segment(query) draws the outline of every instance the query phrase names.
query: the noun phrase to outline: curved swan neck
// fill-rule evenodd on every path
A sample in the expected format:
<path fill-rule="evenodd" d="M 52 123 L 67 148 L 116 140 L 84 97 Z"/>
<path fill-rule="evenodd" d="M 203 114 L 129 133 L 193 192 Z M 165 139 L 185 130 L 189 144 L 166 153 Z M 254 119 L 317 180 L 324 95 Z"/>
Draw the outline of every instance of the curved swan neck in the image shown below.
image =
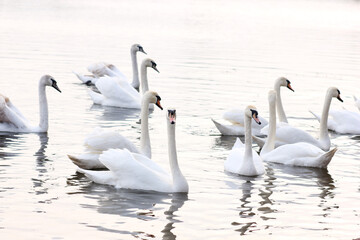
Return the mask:
<path fill-rule="evenodd" d="M 274 89 L 276 92 L 276 99 L 277 111 L 278 117 L 280 122 L 284 122 L 288 123 L 287 116 L 286 118 L 285 112 L 283 107 L 281 98 L 280 89 L 281 86 L 279 81 L 276 81 L 274 85 Z"/>
<path fill-rule="evenodd" d="M 168 120 L 167 122 L 168 134 L 168 146 L 169 162 L 173 180 L 173 184 L 174 192 L 188 192 L 188 184 L 179 167 L 178 163 L 176 146 L 175 133 L 175 124 L 171 124 Z"/>
<path fill-rule="evenodd" d="M 147 66 L 145 62 L 144 61 L 141 65 L 141 88 L 142 94 L 143 94 L 149 90 L 148 83 L 147 70 Z"/>
<path fill-rule="evenodd" d="M 323 148 L 330 148 L 331 143 L 328 131 L 328 126 L 327 128 L 328 122 L 328 117 L 332 96 L 329 92 L 327 92 L 324 103 L 323 107 L 322 114 L 320 122 L 320 129 L 319 140 L 321 144 L 324 144 Z"/>
<path fill-rule="evenodd" d="M 275 148 L 276 128 L 276 105 L 275 101 L 269 101 L 269 127 L 268 136 L 264 145 L 260 153 L 260 156 L 265 154 L 271 151 Z"/>
<path fill-rule="evenodd" d="M 140 149 L 143 154 L 151 159 L 151 146 L 149 134 L 148 120 L 149 112 L 149 99 L 147 98 L 143 98 L 142 102 L 141 111 L 141 132 L 140 145 Z"/>
<path fill-rule="evenodd" d="M 131 48 L 131 57 L 132 63 L 133 77 L 132 86 L 137 89 L 138 89 L 140 84 L 139 80 L 139 76 L 137 60 L 136 50 L 132 50 Z"/>
<path fill-rule="evenodd" d="M 244 159 L 252 159 L 252 142 L 251 125 L 251 118 L 246 115 L 246 112 L 245 115 L 244 121 L 245 125 L 245 148 Z"/>
<path fill-rule="evenodd" d="M 48 129 L 48 106 L 45 88 L 46 87 L 42 81 L 40 81 L 39 84 L 39 108 L 40 118 L 39 127 L 41 131 L 42 132 L 46 132 Z"/>

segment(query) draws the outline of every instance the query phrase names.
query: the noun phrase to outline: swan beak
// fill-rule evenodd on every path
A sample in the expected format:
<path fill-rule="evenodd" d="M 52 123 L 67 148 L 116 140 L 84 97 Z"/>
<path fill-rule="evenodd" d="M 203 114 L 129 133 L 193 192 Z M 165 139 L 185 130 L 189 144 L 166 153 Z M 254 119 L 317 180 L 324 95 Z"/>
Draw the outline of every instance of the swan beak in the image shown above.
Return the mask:
<path fill-rule="evenodd" d="M 159 98 L 156 102 L 156 106 L 158 106 L 162 111 L 163 109 L 163 108 L 160 103 L 160 99 Z"/>
<path fill-rule="evenodd" d="M 257 124 L 261 125 L 261 122 L 258 117 L 256 113 L 253 113 L 253 116 L 252 114 L 253 118 Z"/>
<path fill-rule="evenodd" d="M 54 88 L 61 93 L 61 91 L 57 85 L 58 84 L 54 81 L 53 80 L 52 87 Z"/>
<path fill-rule="evenodd" d="M 139 47 L 139 51 L 147 55 L 147 54 L 142 47 Z"/>
<path fill-rule="evenodd" d="M 342 102 L 343 102 L 343 101 L 340 96 L 340 94 L 338 94 L 337 99 Z"/>
<path fill-rule="evenodd" d="M 168 109 L 168 117 L 170 124 L 175 124 L 176 122 L 176 110 Z"/>
<path fill-rule="evenodd" d="M 290 83 L 288 83 L 287 86 L 287 88 L 294 92 L 293 88 L 292 88 Z"/>
<path fill-rule="evenodd" d="M 157 66 L 153 66 L 152 68 L 159 73 L 160 73 L 159 70 L 155 67 Z"/>

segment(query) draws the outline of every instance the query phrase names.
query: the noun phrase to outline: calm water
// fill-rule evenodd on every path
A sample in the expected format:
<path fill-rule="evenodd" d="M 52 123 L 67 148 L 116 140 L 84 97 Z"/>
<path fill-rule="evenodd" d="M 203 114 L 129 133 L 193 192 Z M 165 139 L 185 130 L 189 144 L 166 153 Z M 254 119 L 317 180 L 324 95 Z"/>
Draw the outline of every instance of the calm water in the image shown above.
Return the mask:
<path fill-rule="evenodd" d="M 9 96 L 12 100 L 32 122 L 38 123 L 37 87 L 38 79 L 47 72 L 57 79 L 62 94 L 48 88 L 50 128 L 48 134 L 0 134 L 0 235 L 2 239 L 170 239 L 235 239 L 242 237 L 249 239 L 352 239 L 360 237 L 360 137 L 331 133 L 332 145 L 339 148 L 327 170 L 289 167 L 266 163 L 266 174 L 256 178 L 247 178 L 223 172 L 223 163 L 234 142 L 235 137 L 221 137 L 209 118 L 220 119 L 225 109 L 255 104 L 261 116 L 268 117 L 267 94 L 277 76 L 287 76 L 296 92 L 282 91 L 284 106 L 291 124 L 303 128 L 316 135 L 319 125 L 311 116 L 307 109 L 321 110 L 326 89 L 330 86 L 337 86 L 342 92 L 344 104 L 334 100 L 331 107 L 354 109 L 352 95 L 360 96 L 360 2 L 351 0 L 317 1 L 248 0 L 240 1 L 140 1 L 91 0 L 83 1 L 19 1 L 0 1 L 0 92 Z M 139 111 L 97 106 L 93 106 L 85 88 L 70 71 L 85 72 L 88 63 L 104 60 L 116 64 L 127 76 L 131 76 L 129 46 L 136 42 L 142 44 L 149 57 L 155 60 L 161 73 L 149 70 L 150 88 L 161 94 L 163 107 L 177 107 L 177 135 L 178 155 L 182 170 L 190 185 L 189 195 L 149 193 L 116 189 L 91 183 L 85 176 L 76 173 L 76 168 L 65 154 L 83 152 L 83 138 L 97 126 L 116 130 L 139 144 Z M 165 111 L 155 110 L 150 116 L 153 159 L 168 169 L 166 142 Z"/>

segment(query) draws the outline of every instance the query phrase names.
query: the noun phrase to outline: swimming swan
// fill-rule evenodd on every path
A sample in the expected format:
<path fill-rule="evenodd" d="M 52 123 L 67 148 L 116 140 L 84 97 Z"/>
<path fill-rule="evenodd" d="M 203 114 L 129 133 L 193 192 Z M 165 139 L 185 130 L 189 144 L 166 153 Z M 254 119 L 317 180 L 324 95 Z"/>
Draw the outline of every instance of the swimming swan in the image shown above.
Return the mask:
<path fill-rule="evenodd" d="M 141 129 L 140 146 L 140 150 L 128 139 L 117 132 L 111 131 L 107 131 L 97 128 L 85 139 L 86 153 L 77 156 L 73 155 L 67 155 L 73 163 L 81 168 L 86 169 L 102 169 L 106 168 L 99 160 L 99 156 L 105 151 L 111 148 L 128 149 L 130 152 L 142 154 L 151 159 L 151 146 L 149 134 L 148 120 L 149 110 L 149 103 L 155 103 L 161 110 L 163 109 L 160 103 L 161 99 L 157 93 L 153 91 L 147 91 L 143 96 L 141 112 Z"/>
<path fill-rule="evenodd" d="M 188 184 L 179 167 L 178 163 L 175 138 L 176 110 L 169 109 L 167 113 L 168 145 L 169 160 L 171 172 L 170 174 L 164 170 L 156 163 L 143 155 L 132 153 L 126 149 L 122 150 L 118 149 L 110 149 L 102 154 L 99 159 L 110 171 L 95 171 L 80 169 L 78 170 L 83 173 L 94 182 L 101 184 L 106 184 L 115 186 L 116 188 L 135 189 L 162 192 L 181 192 L 186 193 L 190 190 Z"/>
<path fill-rule="evenodd" d="M 30 123 L 16 107 L 12 103 L 9 98 L 4 96 L 0 94 L 0 132 L 48 132 L 48 105 L 46 95 L 45 87 L 50 86 L 61 92 L 57 85 L 57 82 L 49 75 L 45 75 L 40 78 L 39 85 L 39 97 L 40 117 L 40 121 L 38 126 L 32 126 Z"/>
<path fill-rule="evenodd" d="M 278 148 L 274 149 L 275 145 L 275 138 L 277 129 L 276 124 L 276 93 L 271 90 L 268 95 L 270 116 L 269 123 L 269 134 L 265 144 L 260 153 L 260 157 L 265 161 L 279 163 L 294 166 L 311 167 L 326 168 L 337 150 L 337 148 L 335 148 L 330 151 L 326 152 L 319 148 L 309 143 L 301 142 L 279 146 Z"/>
<path fill-rule="evenodd" d="M 95 84 L 97 80 L 101 77 L 106 76 L 114 77 L 114 76 L 118 77 L 123 80 L 128 81 L 126 77 L 115 65 L 103 62 L 98 62 L 100 63 L 95 63 L 88 66 L 87 70 L 93 74 L 94 75 L 82 75 L 78 73 L 74 72 L 74 73 L 83 83 L 88 84 Z M 131 84 L 134 88 L 138 89 L 140 84 L 139 79 L 137 59 L 137 57 L 136 53 L 139 52 L 146 54 L 146 53 L 141 45 L 137 44 L 133 44 L 130 50 L 132 66 L 133 74 L 133 80 Z"/>
<path fill-rule="evenodd" d="M 212 119 L 213 122 L 222 135 L 238 135 L 242 136 L 245 132 L 244 123 L 244 113 L 242 109 L 235 109 L 228 111 L 223 114 L 223 118 L 233 124 L 229 125 L 222 124 Z M 280 87 L 286 87 L 292 91 L 294 91 L 291 86 L 291 82 L 284 77 L 281 77 L 275 80 L 274 89 L 276 91 L 278 96 L 277 101 L 280 110 L 279 113 L 279 117 L 281 120 L 281 122 L 287 122 L 286 115 L 283 108 L 280 93 Z M 261 125 L 257 124 L 254 120 L 251 124 L 252 130 L 253 135 L 257 136 L 265 134 L 261 133 L 261 129 L 265 127 L 268 123 L 268 121 L 260 116 Z"/>
<path fill-rule="evenodd" d="M 320 123 L 319 139 L 317 139 L 312 136 L 307 132 L 301 129 L 292 126 L 286 123 L 281 123 L 277 125 L 276 135 L 275 142 L 275 147 L 281 146 L 281 145 L 294 143 L 301 142 L 306 142 L 316 146 L 327 152 L 331 148 L 331 143 L 327 127 L 328 123 L 329 108 L 331 104 L 332 98 L 336 98 L 340 101 L 343 101 L 340 96 L 340 91 L 334 87 L 329 87 L 326 94 L 322 112 L 323 119 Z M 254 140 L 261 148 L 264 144 L 266 139 L 261 139 L 254 136 Z"/>
<path fill-rule="evenodd" d="M 244 112 L 245 130 L 245 146 L 238 137 L 235 143 L 226 160 L 224 163 L 224 167 L 226 171 L 242 175 L 249 176 L 254 176 L 261 175 L 265 172 L 264 167 L 262 161 L 257 152 L 252 149 L 251 130 L 251 119 L 254 119 L 259 126 L 261 123 L 258 117 L 258 112 L 254 106 L 247 106 Z"/>
<path fill-rule="evenodd" d="M 110 77 L 106 76 L 100 78 L 95 84 L 100 93 L 95 92 L 89 89 L 88 92 L 94 103 L 94 104 L 98 104 L 108 106 L 128 108 L 132 108 L 141 109 L 141 94 L 131 86 L 129 82 L 121 80 L 117 77 Z M 148 90 L 147 68 L 150 67 L 159 72 L 157 68 L 157 64 L 151 59 L 147 58 L 148 59 L 144 59 L 141 65 L 141 91 L 143 95 Z M 153 105 L 150 105 L 150 108 L 153 109 Z"/>

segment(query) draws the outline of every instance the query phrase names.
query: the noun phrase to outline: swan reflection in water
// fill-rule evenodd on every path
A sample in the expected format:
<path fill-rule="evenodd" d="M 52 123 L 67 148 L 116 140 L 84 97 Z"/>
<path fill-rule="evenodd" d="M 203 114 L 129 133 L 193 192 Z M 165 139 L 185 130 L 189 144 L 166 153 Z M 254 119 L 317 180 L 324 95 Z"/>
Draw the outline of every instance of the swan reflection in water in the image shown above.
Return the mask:
<path fill-rule="evenodd" d="M 317 197 L 319 200 L 318 206 L 322 217 L 326 217 L 333 209 L 338 207 L 327 200 L 335 197 L 335 186 L 334 181 L 327 169 L 298 167 L 294 167 L 273 163 L 266 164 L 266 173 L 262 178 L 248 177 L 231 174 L 243 182 L 238 187 L 242 193 L 240 200 L 241 203 L 238 209 L 240 220 L 231 224 L 238 227 L 234 230 L 240 232 L 240 235 L 247 235 L 254 231 L 261 230 L 261 225 L 265 228 L 271 227 L 271 221 L 276 219 L 277 212 L 283 212 L 276 206 L 282 206 L 277 204 L 277 200 L 273 194 L 275 192 L 281 192 L 287 189 L 292 189 L 293 184 L 298 185 L 299 180 L 303 179 L 307 182 L 314 183 L 309 186 L 303 184 L 302 187 L 307 187 L 307 196 L 300 196 L 310 198 Z M 301 197 L 288 195 L 290 204 L 292 204 L 290 199 L 295 199 Z M 287 183 L 286 185 L 278 184 L 280 183 Z M 259 197 L 260 200 L 253 201 Z M 263 220 L 267 223 L 262 224 Z M 307 201 L 313 201 L 312 199 Z"/>
<path fill-rule="evenodd" d="M 163 193 L 147 191 L 124 189 L 117 189 L 112 186 L 102 185 L 91 182 L 82 174 L 78 172 L 67 179 L 67 184 L 73 186 L 77 186 L 80 191 L 71 193 L 68 194 L 84 194 L 86 198 L 97 199 L 97 205 L 84 204 L 80 205 L 84 208 L 94 209 L 102 214 L 106 214 L 119 215 L 123 217 L 128 217 L 146 221 L 159 220 L 156 216 L 161 209 L 165 209 L 164 205 L 171 205 L 168 209 L 164 211 L 167 222 L 161 232 L 163 234 L 162 239 L 171 240 L 177 239 L 172 231 L 175 227 L 176 223 L 181 222 L 175 213 L 177 211 L 181 208 L 188 199 L 188 195 L 180 193 Z M 125 231 L 117 229 L 102 229 L 102 230 L 114 232 L 114 231 L 129 234 L 140 238 L 144 235 L 149 236 L 154 236 L 158 238 L 155 233 L 133 232 Z"/>
<path fill-rule="evenodd" d="M 100 114 L 96 114 L 99 120 L 104 121 L 123 121 L 136 120 L 140 118 L 140 109 L 122 108 L 115 107 L 105 106 L 94 104 L 90 107 L 90 111 L 94 111 Z M 149 109 L 149 113 L 151 114 L 154 110 L 153 109 Z"/>

